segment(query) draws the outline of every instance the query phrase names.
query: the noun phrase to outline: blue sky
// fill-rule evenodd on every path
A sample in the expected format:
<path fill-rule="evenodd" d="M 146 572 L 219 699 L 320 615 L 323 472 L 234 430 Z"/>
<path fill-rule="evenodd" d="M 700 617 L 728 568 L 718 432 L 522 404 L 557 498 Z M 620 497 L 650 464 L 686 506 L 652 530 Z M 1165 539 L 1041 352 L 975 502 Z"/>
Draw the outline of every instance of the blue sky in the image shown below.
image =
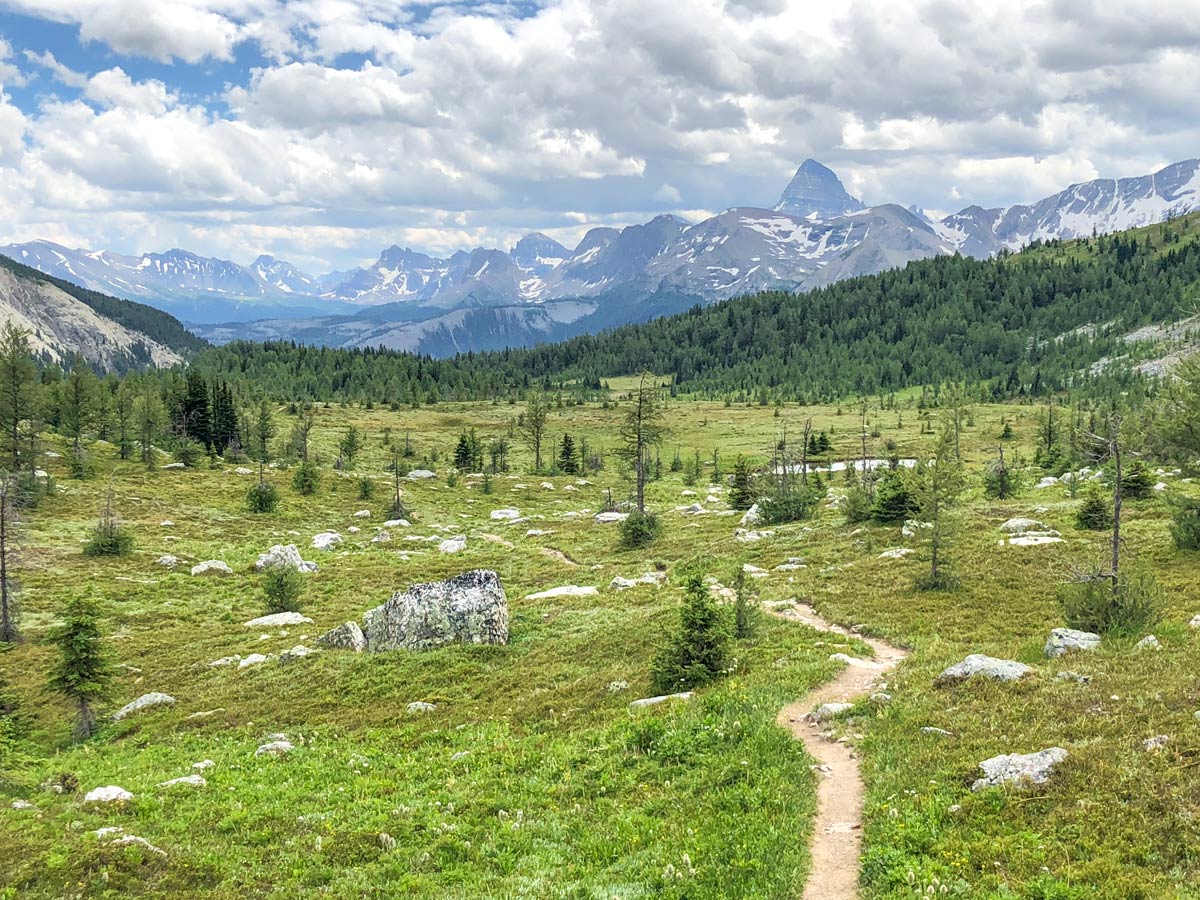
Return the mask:
<path fill-rule="evenodd" d="M 585 0 L 432 4 L 385 0 L 0 0 L 0 242 L 40 239 L 130 253 L 179 246 L 245 263 L 266 251 L 316 272 L 366 263 L 393 242 L 440 254 L 477 245 L 507 247 L 527 231 L 542 230 L 571 246 L 589 226 L 630 224 L 667 211 L 695 220 L 733 205 L 771 205 L 803 158 L 826 161 L 867 203 L 898 202 L 937 211 L 1031 200 L 1089 178 L 1142 174 L 1200 153 L 1200 0 L 1154 4 L 1051 0 L 863 0 L 821 5 L 795 0 Z"/>

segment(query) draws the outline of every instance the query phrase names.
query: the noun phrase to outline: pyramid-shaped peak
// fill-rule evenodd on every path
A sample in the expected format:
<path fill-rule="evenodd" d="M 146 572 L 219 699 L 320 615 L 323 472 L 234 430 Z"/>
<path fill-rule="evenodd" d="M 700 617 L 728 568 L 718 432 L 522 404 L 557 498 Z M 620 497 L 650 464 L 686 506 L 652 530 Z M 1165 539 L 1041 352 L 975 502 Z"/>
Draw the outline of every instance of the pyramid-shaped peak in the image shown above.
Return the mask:
<path fill-rule="evenodd" d="M 820 219 L 832 217 L 863 209 L 865 205 L 849 194 L 836 174 L 826 166 L 810 157 L 802 163 L 774 209 L 801 218 Z"/>

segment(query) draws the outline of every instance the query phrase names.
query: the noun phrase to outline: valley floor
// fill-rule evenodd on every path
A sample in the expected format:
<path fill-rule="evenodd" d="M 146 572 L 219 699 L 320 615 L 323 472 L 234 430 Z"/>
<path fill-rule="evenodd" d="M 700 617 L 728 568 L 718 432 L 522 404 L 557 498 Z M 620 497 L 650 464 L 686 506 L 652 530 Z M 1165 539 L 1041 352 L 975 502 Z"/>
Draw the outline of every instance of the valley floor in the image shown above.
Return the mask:
<path fill-rule="evenodd" d="M 1200 609 L 1200 557 L 1174 550 L 1162 497 L 1127 504 L 1129 558 L 1157 572 L 1168 602 L 1156 652 L 1108 639 L 1096 653 L 1045 661 L 1041 645 L 1061 620 L 1053 594 L 1072 563 L 1100 557 L 1104 535 L 1074 529 L 1075 501 L 1058 485 L 1003 502 L 983 500 L 978 474 L 1007 418 L 1028 456 L 1037 418 L 1034 407 L 976 407 L 963 444 L 972 479 L 949 553 L 962 586 L 951 592 L 915 592 L 911 582 L 924 563 L 921 542 L 896 527 L 849 525 L 835 508 L 749 543 L 737 540 L 725 484 L 687 486 L 675 472 L 650 485 L 650 503 L 665 519 L 664 536 L 646 551 L 619 550 L 615 526 L 593 523 L 610 486 L 618 500 L 629 490 L 615 459 L 583 484 L 576 477 L 528 475 L 524 450 L 513 454 L 515 474 L 447 483 L 448 459 L 463 428 L 501 436 L 521 408 L 480 402 L 400 411 L 322 408 L 314 435 L 327 461 L 348 422 L 367 430 L 369 447 L 349 474 L 327 469 L 316 497 L 297 497 L 286 471 L 271 472 L 284 498 L 277 515 L 246 513 L 245 493 L 254 478 L 226 464 L 194 470 L 150 470 L 97 445 L 92 480 L 71 480 L 63 458 L 46 458 L 60 493 L 27 514 L 20 545 L 26 642 L 0 655 L 30 728 L 26 746 L 0 763 L 0 898 L 126 897 L 701 898 L 792 898 L 804 890 L 817 782 L 804 748 L 775 723 L 780 710 L 839 672 L 833 653 L 871 657 L 865 641 L 763 616 L 757 636 L 737 644 L 735 671 L 690 701 L 631 711 L 630 701 L 650 695 L 649 660 L 679 613 L 678 565 L 698 556 L 722 584 L 745 563 L 767 571 L 754 581 L 765 604 L 800 598 L 826 618 L 908 649 L 909 657 L 885 680 L 890 702 L 862 701 L 833 724 L 858 750 L 865 791 L 861 893 L 866 900 L 924 895 L 1052 900 L 1200 897 L 1199 636 L 1187 623 Z M 383 602 L 393 590 L 483 567 L 500 572 L 512 613 L 510 645 L 371 655 L 326 651 L 291 663 L 211 668 L 227 655 L 277 654 Z M 70 709 L 45 686 L 54 651 L 42 640 L 66 597 L 83 590 L 102 599 L 108 643 L 121 667 L 109 711 L 149 691 L 166 691 L 178 702 L 105 726 L 94 741 L 72 745 Z M 793 436 L 810 413 L 843 458 L 859 453 L 858 410 L 751 407 L 672 399 L 663 461 L 718 449 L 726 473 L 739 452 L 764 460 L 785 424 Z M 303 610 L 313 624 L 277 630 L 244 627 L 265 609 L 254 559 L 277 543 L 295 543 L 320 569 L 308 578 Z M 1048 785 L 1032 790 L 970 791 L 982 759 L 1055 746 L 1070 753 Z M 414 469 L 428 464 L 440 477 L 404 484 L 415 520 L 376 545 L 390 487 L 383 432 L 411 436 Z M 110 482 L 116 509 L 137 537 L 134 556 L 96 561 L 80 554 Z M 934 685 L 938 672 L 972 652 L 1024 661 L 1035 671 L 1021 682 Z M 553 411 L 550 438 L 567 431 L 598 449 L 612 449 L 620 410 L 592 404 Z M 904 398 L 899 409 L 873 413 L 875 453 L 891 438 L 902 457 L 928 446 L 914 402 Z M 1003 543 L 999 524 L 1018 514 L 1039 518 L 1063 534 L 1064 543 L 1024 548 Z M 84 792 L 117 784 L 135 795 L 123 808 L 82 804 Z M 666 569 L 669 583 L 614 590 L 611 580 Z M 187 566 L 211 558 L 229 563 L 229 578 L 191 578 Z M 596 596 L 531 599 L 527 595 L 564 585 L 597 586 Z M 205 787 L 159 786 L 209 759 Z M 116 826 L 161 850 L 115 845 L 95 831 Z M 286 757 L 255 756 L 256 749 L 281 733 L 297 748 Z M 347 540 L 332 552 L 309 549 L 312 536 L 334 528 Z M 498 508 L 515 507 L 526 520 L 512 525 L 489 516 Z M 373 501 L 357 499 L 360 474 L 378 481 Z M 439 554 L 437 541 L 463 534 L 465 551 Z M 80 789 L 58 795 L 40 786 L 64 778 Z M 164 552 L 185 561 L 173 572 L 155 564 Z M 1170 737 L 1157 752 L 1142 748 L 1156 734 Z M 904 546 L 917 552 L 897 560 L 880 554 Z M 696 516 L 675 510 L 697 501 L 707 510 Z M 412 702 L 435 704 L 431 713 L 409 713 Z M 1059 679 L 1067 669 L 1091 680 Z"/>

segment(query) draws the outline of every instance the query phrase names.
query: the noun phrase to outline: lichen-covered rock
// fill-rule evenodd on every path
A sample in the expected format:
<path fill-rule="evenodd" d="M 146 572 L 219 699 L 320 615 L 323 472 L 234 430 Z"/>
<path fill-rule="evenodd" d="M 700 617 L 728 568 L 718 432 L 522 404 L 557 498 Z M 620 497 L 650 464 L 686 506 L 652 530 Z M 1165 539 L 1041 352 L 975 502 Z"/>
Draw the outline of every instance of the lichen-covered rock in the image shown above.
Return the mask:
<path fill-rule="evenodd" d="M 263 654 L 254 653 L 240 660 L 237 665 L 238 669 L 242 669 L 260 665 L 268 661 L 270 657 Z"/>
<path fill-rule="evenodd" d="M 255 752 L 255 757 L 264 756 L 271 756 L 280 757 L 285 756 L 295 749 L 293 744 L 286 740 L 281 739 L 272 741 L 258 747 Z"/>
<path fill-rule="evenodd" d="M 407 478 L 411 480 L 417 480 L 428 479 L 436 477 L 435 472 L 425 469 L 415 469 L 408 473 Z"/>
<path fill-rule="evenodd" d="M 492 510 L 490 514 L 490 519 L 494 521 L 510 521 L 520 518 L 520 511 L 514 508 L 502 508 L 500 509 Z"/>
<path fill-rule="evenodd" d="M 1019 680 L 1032 670 L 1029 666 L 1016 661 L 995 658 L 980 654 L 971 654 L 961 662 L 947 668 L 936 678 L 939 683 L 981 677 L 1007 682 Z"/>
<path fill-rule="evenodd" d="M 849 703 L 835 702 L 823 704 L 807 716 L 812 722 L 823 722 L 832 719 L 853 708 L 853 704 Z"/>
<path fill-rule="evenodd" d="M 432 712 L 436 710 L 436 705 L 431 703 L 421 701 L 417 701 L 408 704 L 406 708 L 407 713 L 412 714 L 422 714 Z"/>
<path fill-rule="evenodd" d="M 281 612 L 267 615 L 250 620 L 244 623 L 244 627 L 253 628 L 279 628 L 307 624 L 312 624 L 313 620 L 298 612 Z"/>
<path fill-rule="evenodd" d="M 1010 519 L 1001 525 L 1000 529 L 1004 534 L 1017 535 L 1034 532 L 1048 533 L 1051 529 L 1041 521 L 1023 517 L 1016 517 Z"/>
<path fill-rule="evenodd" d="M 229 566 L 222 561 L 216 560 L 211 560 L 202 562 L 191 568 L 190 572 L 192 576 L 201 577 L 224 577 L 234 574 Z"/>
<path fill-rule="evenodd" d="M 162 567 L 172 569 L 176 568 L 180 562 L 178 558 L 170 554 L 164 554 L 156 559 L 155 564 Z"/>
<path fill-rule="evenodd" d="M 367 648 L 367 642 L 359 623 L 352 620 L 329 630 L 316 640 L 317 646 L 333 649 L 342 649 L 357 652 L 364 652 Z"/>
<path fill-rule="evenodd" d="M 153 692 L 142 695 L 113 714 L 112 721 L 119 721 L 133 714 L 152 707 L 164 705 L 174 705 L 176 701 L 174 697 L 160 692 Z"/>
<path fill-rule="evenodd" d="M 761 524 L 761 511 L 758 503 L 754 503 L 746 512 L 740 520 L 740 524 L 746 526 L 752 526 Z"/>
<path fill-rule="evenodd" d="M 607 524 L 623 522 L 628 518 L 628 513 L 612 511 L 598 513 L 594 517 L 594 521 L 598 524 Z"/>
<path fill-rule="evenodd" d="M 1057 747 L 1053 747 L 1030 754 L 1010 754 L 997 756 L 979 763 L 984 777 L 973 782 L 972 791 L 978 791 L 990 787 L 1005 785 L 1023 786 L 1046 784 L 1054 772 L 1055 767 L 1068 757 L 1067 750 Z"/>
<path fill-rule="evenodd" d="M 492 570 L 472 570 L 449 580 L 414 585 L 405 591 L 398 591 L 384 604 L 366 613 L 364 627 L 368 651 L 375 652 L 402 649 L 411 650 L 426 649 L 452 643 L 504 644 L 508 642 L 509 614 L 506 597 L 498 575 Z"/>
<path fill-rule="evenodd" d="M 317 564 L 303 560 L 297 547 L 292 544 L 287 545 L 275 545 L 259 556 L 255 564 L 255 569 L 260 572 L 273 567 L 277 567 L 295 570 L 305 573 L 310 573 L 317 570 Z"/>
<path fill-rule="evenodd" d="M 311 545 L 313 549 L 322 550 L 331 550 L 343 542 L 343 538 L 338 532 L 332 531 L 328 531 L 317 534 L 313 537 Z"/>
<path fill-rule="evenodd" d="M 1048 658 L 1055 658 L 1072 651 L 1092 651 L 1099 648 L 1102 639 L 1098 634 L 1066 628 L 1057 628 L 1052 631 L 1044 647 L 1044 655 Z"/>
<path fill-rule="evenodd" d="M 303 645 L 297 645 L 290 649 L 282 652 L 279 654 L 279 662 L 285 665 L 315 654 L 320 652 Z"/>
<path fill-rule="evenodd" d="M 1134 649 L 1141 650 L 1158 650 L 1162 648 L 1162 644 L 1155 635 L 1151 634 L 1146 636 L 1137 642 Z"/>
<path fill-rule="evenodd" d="M 454 554 L 466 550 L 467 546 L 467 541 L 465 536 L 457 536 L 441 541 L 438 545 L 438 552 L 445 554 Z"/>

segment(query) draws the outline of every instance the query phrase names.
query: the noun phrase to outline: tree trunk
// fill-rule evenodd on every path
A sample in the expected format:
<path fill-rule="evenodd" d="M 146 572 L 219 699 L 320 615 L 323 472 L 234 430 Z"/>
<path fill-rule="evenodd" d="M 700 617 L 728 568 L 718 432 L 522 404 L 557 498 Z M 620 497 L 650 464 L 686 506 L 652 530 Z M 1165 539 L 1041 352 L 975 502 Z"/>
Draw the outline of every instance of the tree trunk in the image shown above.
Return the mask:
<path fill-rule="evenodd" d="M 1113 438 L 1111 442 L 1111 452 L 1114 458 L 1115 470 L 1113 504 L 1113 528 L 1111 553 L 1112 557 L 1111 568 L 1112 590 L 1116 594 L 1119 582 L 1119 573 L 1120 531 L 1122 504 L 1122 458 L 1119 438 Z"/>

